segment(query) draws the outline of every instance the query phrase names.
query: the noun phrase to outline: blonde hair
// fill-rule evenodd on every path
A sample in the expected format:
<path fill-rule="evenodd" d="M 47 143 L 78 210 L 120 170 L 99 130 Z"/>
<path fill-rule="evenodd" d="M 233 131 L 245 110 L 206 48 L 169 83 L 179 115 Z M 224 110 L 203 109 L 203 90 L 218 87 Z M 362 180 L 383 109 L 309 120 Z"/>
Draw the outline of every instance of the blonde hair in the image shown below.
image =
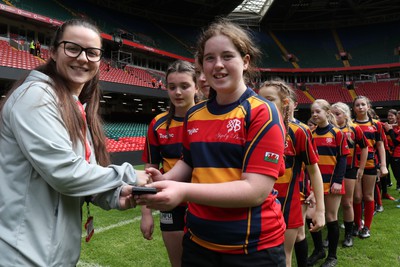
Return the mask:
<path fill-rule="evenodd" d="M 351 129 L 351 128 L 353 125 L 351 118 L 351 114 L 350 109 L 348 105 L 342 102 L 337 102 L 333 104 L 332 103 L 331 109 L 337 109 L 343 113 L 344 113 L 346 119 L 345 124 L 345 128 L 347 128 L 350 133 Z M 354 144 L 354 140 L 351 139 L 351 136 L 347 136 L 348 142 L 352 144 Z"/>
<path fill-rule="evenodd" d="M 342 102 L 337 102 L 331 105 L 331 110 L 333 109 L 337 109 L 344 113 L 346 120 L 346 126 L 352 126 L 351 115 L 350 109 L 348 105 Z"/>
<path fill-rule="evenodd" d="M 316 99 L 313 103 L 312 105 L 317 104 L 327 113 L 327 119 L 329 123 L 334 125 L 334 126 L 338 127 L 336 119 L 332 113 L 331 110 L 331 106 L 328 101 L 327 101 L 324 99 Z"/>

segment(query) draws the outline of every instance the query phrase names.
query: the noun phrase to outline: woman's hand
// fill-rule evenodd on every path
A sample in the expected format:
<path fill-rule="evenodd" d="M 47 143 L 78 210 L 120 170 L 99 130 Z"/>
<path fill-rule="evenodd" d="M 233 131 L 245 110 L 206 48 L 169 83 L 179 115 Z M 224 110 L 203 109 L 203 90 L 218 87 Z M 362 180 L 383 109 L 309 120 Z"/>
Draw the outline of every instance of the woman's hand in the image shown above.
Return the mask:
<path fill-rule="evenodd" d="M 133 187 L 129 185 L 123 185 L 120 194 L 119 202 L 121 210 L 122 209 L 127 209 L 136 207 L 136 201 L 133 197 L 132 193 L 132 189 Z"/>

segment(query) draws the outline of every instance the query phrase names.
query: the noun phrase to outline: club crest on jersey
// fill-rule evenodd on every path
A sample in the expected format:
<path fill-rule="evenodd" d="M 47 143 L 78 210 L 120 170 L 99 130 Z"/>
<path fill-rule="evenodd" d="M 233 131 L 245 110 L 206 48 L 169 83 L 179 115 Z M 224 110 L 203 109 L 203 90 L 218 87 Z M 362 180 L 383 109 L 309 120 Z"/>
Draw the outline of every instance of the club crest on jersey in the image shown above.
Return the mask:
<path fill-rule="evenodd" d="M 333 139 L 329 137 L 330 138 L 326 138 L 326 142 L 327 144 L 331 144 L 333 141 Z"/>
<path fill-rule="evenodd" d="M 264 158 L 265 161 L 274 163 L 278 163 L 279 159 L 279 155 L 275 153 L 270 152 L 266 152 Z"/>
<path fill-rule="evenodd" d="M 241 121 L 237 119 L 234 119 L 229 121 L 227 126 L 228 130 L 228 132 L 231 132 L 233 130 L 235 132 L 239 131 L 241 128 Z"/>

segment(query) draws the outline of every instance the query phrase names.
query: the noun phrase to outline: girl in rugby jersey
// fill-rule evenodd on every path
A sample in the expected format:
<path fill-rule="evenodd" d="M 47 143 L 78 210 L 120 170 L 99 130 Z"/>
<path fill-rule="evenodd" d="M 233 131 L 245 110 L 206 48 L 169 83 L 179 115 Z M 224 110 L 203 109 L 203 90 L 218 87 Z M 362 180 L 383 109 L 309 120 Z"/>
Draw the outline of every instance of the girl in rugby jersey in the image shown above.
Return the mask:
<path fill-rule="evenodd" d="M 397 110 L 395 109 L 389 109 L 387 115 L 387 122 L 383 124 L 384 128 L 386 137 L 389 149 L 386 150 L 386 165 L 388 170 L 390 165 L 391 167 L 391 161 L 392 155 L 394 148 L 394 144 L 389 133 L 387 129 L 391 127 L 385 127 L 385 125 L 392 125 L 391 129 L 393 126 L 397 127 Z M 390 195 L 387 191 L 387 187 L 390 187 L 392 184 L 390 174 L 388 171 L 388 175 L 384 177 L 381 177 L 382 195 L 383 198 L 391 200 L 395 200 L 395 198 Z"/>
<path fill-rule="evenodd" d="M 308 134 L 308 127 L 294 118 L 294 114 L 295 92 L 285 82 L 278 80 L 264 82 L 260 87 L 258 94 L 275 103 L 282 114 L 285 122 L 288 123 L 285 148 L 285 171 L 284 175 L 279 177 L 274 186 L 278 193 L 278 199 L 281 203 L 286 225 L 285 238 L 284 244 L 286 257 L 286 266 L 290 267 L 292 262 L 292 252 L 299 232 L 302 232 L 302 238 L 296 243 L 305 242 L 305 249 L 302 256 L 296 254 L 298 266 L 307 266 L 307 244 L 305 239 L 304 222 L 306 209 L 302 209 L 305 199 L 301 197 L 300 186 L 301 181 L 304 175 L 304 163 L 310 175 L 316 200 L 316 208 L 311 225 L 310 231 L 313 232 L 321 230 L 325 223 L 325 211 L 323 193 L 322 177 L 317 164 L 318 158 L 311 139 L 311 135 Z"/>
<path fill-rule="evenodd" d="M 385 132 L 387 132 L 391 139 L 393 144 L 393 149 L 391 159 L 391 167 L 394 178 L 395 177 L 396 181 L 400 181 L 400 128 L 398 124 L 400 120 L 400 111 L 397 111 L 396 116 L 396 118 L 397 122 L 395 123 L 385 123 L 384 126 Z M 399 190 L 399 183 L 397 183 L 397 187 Z M 400 204 L 396 207 L 400 208 Z"/>
<path fill-rule="evenodd" d="M 351 153 L 347 157 L 347 161 L 346 172 L 344 177 L 345 193 L 342 197 L 341 203 L 343 214 L 343 218 L 345 229 L 345 237 L 343 243 L 343 247 L 353 247 L 353 235 L 352 237 L 354 220 L 353 201 L 354 191 L 356 183 L 360 183 L 363 175 L 368 153 L 367 140 L 363 132 L 359 126 L 352 123 L 350 109 L 348 105 L 342 102 L 338 102 L 332 105 L 331 110 L 332 113 L 335 117 L 338 125 L 342 131 L 347 137 L 347 142 Z M 356 145 L 360 150 L 360 158 L 357 162 L 356 154 Z"/>
<path fill-rule="evenodd" d="M 177 60 L 168 67 L 166 74 L 166 86 L 170 102 L 169 110 L 158 115 L 152 120 L 149 126 L 145 149 L 142 158 L 145 163 L 146 168 L 151 167 L 160 168 L 160 163 L 162 172 L 168 172 L 181 157 L 182 150 L 183 120 L 186 113 L 190 107 L 194 106 L 196 97 L 196 74 L 194 66 L 190 63 L 185 61 Z M 187 205 L 184 203 L 170 210 L 160 212 L 160 226 L 162 233 L 163 240 L 167 250 L 171 266 L 176 267 L 181 266 L 182 246 L 182 241 L 184 226 L 184 217 Z M 154 225 L 151 209 L 142 206 L 141 230 L 144 238 L 150 240 L 152 237 Z"/>
<path fill-rule="evenodd" d="M 285 131 L 279 111 L 274 104 L 255 94 L 253 90 L 246 85 L 256 69 L 254 64 L 261 54 L 252 40 L 248 32 L 239 26 L 225 19 L 221 19 L 210 25 L 199 38 L 197 55 L 210 89 L 209 100 L 200 103 L 189 109 L 184 121 L 183 156 L 170 171 L 163 175 L 154 168 L 146 169 L 157 183 L 149 184 L 160 191 L 154 195 L 144 195 L 136 197 L 139 204 L 162 210 L 168 210 L 183 202 L 188 201 L 188 209 L 186 215 L 186 230 L 183 242 L 182 266 L 285 266 L 285 257 L 283 244 L 285 227 L 280 204 L 276 197 L 277 193 L 273 188 L 275 181 L 285 171 L 283 158 Z"/>
<path fill-rule="evenodd" d="M 322 266 L 327 267 L 337 265 L 337 249 L 339 238 L 339 228 L 337 216 L 342 194 L 344 194 L 343 178 L 346 170 L 346 157 L 350 152 L 348 147 L 346 138 L 342 131 L 337 127 L 335 118 L 330 111 L 330 105 L 326 100 L 320 99 L 316 99 L 311 107 L 311 113 L 313 120 L 318 125 L 312 134 L 318 151 L 319 159 L 318 163 L 323 179 L 325 196 L 326 222 L 328 233 L 328 239 L 329 243 L 328 250 L 328 254 Z M 308 265 L 313 265 L 320 259 L 325 257 L 325 253 L 322 244 L 322 236 L 321 231 L 317 232 L 311 232 L 315 247 L 314 251 L 308 260 Z"/>
<path fill-rule="evenodd" d="M 384 143 L 384 133 L 382 125 L 379 121 L 370 117 L 368 110 L 371 109 L 371 104 L 369 99 L 364 96 L 358 96 L 354 99 L 353 108 L 355 115 L 354 124 L 359 125 L 363 131 L 368 141 L 368 155 L 366 164 L 362 178 L 360 183 L 356 183 L 354 197 L 354 217 L 356 229 L 359 230 L 358 235 L 362 238 L 366 238 L 370 237 L 370 229 L 372 222 L 375 207 L 374 198 L 374 190 L 376 181 L 378 164 L 379 163 L 381 175 L 383 176 L 387 175 L 388 171 L 386 167 L 386 161 Z M 362 206 L 361 201 L 364 201 L 364 226 L 361 230 Z M 357 148 L 357 156 L 361 153 Z M 379 158 L 377 161 L 376 153 Z"/>

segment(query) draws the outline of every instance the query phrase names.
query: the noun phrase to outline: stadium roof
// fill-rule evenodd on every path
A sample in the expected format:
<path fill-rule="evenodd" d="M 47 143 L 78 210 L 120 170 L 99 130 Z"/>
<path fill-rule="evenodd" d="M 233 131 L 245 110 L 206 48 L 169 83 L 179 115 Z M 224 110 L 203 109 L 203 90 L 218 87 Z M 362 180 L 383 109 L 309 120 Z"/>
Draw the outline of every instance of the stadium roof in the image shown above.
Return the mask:
<path fill-rule="evenodd" d="M 236 21 L 240 23 L 246 24 L 250 26 L 258 26 L 261 21 L 264 17 L 274 0 L 245 0 L 237 6 L 229 16 L 231 19 Z"/>
<path fill-rule="evenodd" d="M 241 24 L 249 26 L 260 26 L 275 29 L 295 29 L 350 26 L 400 20 L 400 0 L 275 0 L 170 0 L 143 0 L 85 0 L 112 10 L 116 10 L 127 13 L 148 18 L 149 20 L 196 26 L 204 26 L 217 17 L 226 16 Z"/>

